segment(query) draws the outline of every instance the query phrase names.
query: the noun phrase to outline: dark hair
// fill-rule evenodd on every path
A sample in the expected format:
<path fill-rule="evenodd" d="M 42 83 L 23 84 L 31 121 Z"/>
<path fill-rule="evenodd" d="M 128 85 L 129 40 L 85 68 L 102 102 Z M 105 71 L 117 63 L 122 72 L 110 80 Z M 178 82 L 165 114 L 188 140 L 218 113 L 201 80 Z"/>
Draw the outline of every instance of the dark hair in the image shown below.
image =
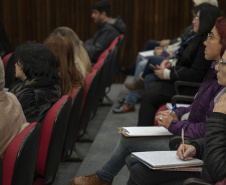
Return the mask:
<path fill-rule="evenodd" d="M 104 0 L 101 0 L 93 4 L 92 10 L 93 9 L 94 11 L 94 9 L 99 11 L 100 13 L 105 12 L 107 13 L 105 14 L 109 17 L 111 17 L 111 10 L 110 3 L 109 2 Z"/>
<path fill-rule="evenodd" d="M 199 24 L 198 35 L 193 39 L 191 41 L 190 45 L 189 45 L 184 49 L 181 60 L 184 66 L 191 66 L 191 62 L 190 61 L 193 55 L 197 52 L 195 49 L 196 48 L 206 40 L 207 34 L 211 31 L 214 26 L 215 22 L 218 17 L 222 16 L 220 9 L 217 7 L 208 3 L 203 3 L 197 6 L 193 9 L 193 13 L 196 14 L 200 11 L 199 20 Z"/>
<path fill-rule="evenodd" d="M 222 57 L 226 49 L 226 18 L 224 17 L 219 17 L 216 21 L 215 26 L 218 33 L 220 37 L 220 42 L 222 45 L 222 46 L 220 54 Z"/>
<path fill-rule="evenodd" d="M 56 81 L 56 83 L 59 78 L 54 55 L 52 53 L 49 48 L 48 48 L 42 44 L 33 42 L 28 42 L 24 44 L 23 44 L 17 48 L 15 52 L 15 56 L 16 62 L 22 64 L 22 68 L 28 80 L 29 79 L 33 79 L 38 77 L 42 77 L 47 78 L 50 80 L 54 80 Z"/>
<path fill-rule="evenodd" d="M 217 7 L 208 3 L 203 3 L 197 6 L 193 9 L 194 14 L 198 14 L 196 13 L 200 12 L 199 19 L 199 27 L 198 34 L 201 35 L 205 35 L 205 34 L 210 32 L 214 26 L 215 22 L 218 17 L 222 16 L 222 14 L 221 10 Z"/>

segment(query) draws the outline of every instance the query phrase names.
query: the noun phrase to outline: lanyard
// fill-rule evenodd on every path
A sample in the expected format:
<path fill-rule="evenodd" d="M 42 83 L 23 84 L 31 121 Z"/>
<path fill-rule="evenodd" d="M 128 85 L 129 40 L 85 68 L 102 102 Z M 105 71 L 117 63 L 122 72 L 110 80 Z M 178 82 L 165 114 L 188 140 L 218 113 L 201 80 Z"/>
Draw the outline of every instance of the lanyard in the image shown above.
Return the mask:
<path fill-rule="evenodd" d="M 182 46 L 183 46 L 187 43 L 192 39 L 196 37 L 198 35 L 196 34 L 193 35 L 186 40 L 185 42 L 181 43 L 179 48 L 174 52 L 174 55 L 178 54 L 178 52 Z"/>

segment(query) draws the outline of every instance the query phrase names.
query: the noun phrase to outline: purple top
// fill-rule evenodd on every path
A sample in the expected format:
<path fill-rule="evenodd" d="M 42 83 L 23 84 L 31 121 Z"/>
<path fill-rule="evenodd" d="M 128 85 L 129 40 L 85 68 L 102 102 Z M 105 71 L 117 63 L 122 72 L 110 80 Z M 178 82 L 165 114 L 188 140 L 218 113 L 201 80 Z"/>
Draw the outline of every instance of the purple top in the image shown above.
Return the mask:
<path fill-rule="evenodd" d="M 169 131 L 175 135 L 181 135 L 181 131 L 183 127 L 184 129 L 184 135 L 189 138 L 196 139 L 204 137 L 205 133 L 206 125 L 206 121 L 209 117 L 210 113 L 213 111 L 214 105 L 214 99 L 217 94 L 223 89 L 223 86 L 219 85 L 217 80 L 216 73 L 217 73 L 214 68 L 215 66 L 215 62 L 213 62 L 211 67 L 207 73 L 200 87 L 192 104 L 188 107 L 183 107 L 177 108 L 173 111 L 177 114 L 179 120 L 172 120 L 172 121 L 168 129 Z M 188 120 L 180 121 L 182 116 L 189 112 L 190 112 Z"/>

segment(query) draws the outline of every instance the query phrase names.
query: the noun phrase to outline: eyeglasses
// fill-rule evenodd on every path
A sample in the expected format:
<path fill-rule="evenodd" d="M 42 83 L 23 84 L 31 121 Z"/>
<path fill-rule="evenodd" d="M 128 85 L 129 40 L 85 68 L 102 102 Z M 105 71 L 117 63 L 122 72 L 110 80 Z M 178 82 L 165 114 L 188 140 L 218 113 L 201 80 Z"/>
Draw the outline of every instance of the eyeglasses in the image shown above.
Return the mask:
<path fill-rule="evenodd" d="M 220 69 L 221 69 L 223 64 L 226 64 L 226 62 L 225 62 L 221 59 L 223 58 L 219 59 L 218 67 L 218 71 L 220 71 Z"/>
<path fill-rule="evenodd" d="M 199 17 L 198 16 L 194 16 L 193 19 L 195 21 L 199 20 Z"/>
<path fill-rule="evenodd" d="M 215 37 L 213 33 L 211 32 L 212 33 L 208 33 L 207 37 L 207 41 L 208 39 L 212 40 L 214 38 L 220 40 L 220 39 Z"/>

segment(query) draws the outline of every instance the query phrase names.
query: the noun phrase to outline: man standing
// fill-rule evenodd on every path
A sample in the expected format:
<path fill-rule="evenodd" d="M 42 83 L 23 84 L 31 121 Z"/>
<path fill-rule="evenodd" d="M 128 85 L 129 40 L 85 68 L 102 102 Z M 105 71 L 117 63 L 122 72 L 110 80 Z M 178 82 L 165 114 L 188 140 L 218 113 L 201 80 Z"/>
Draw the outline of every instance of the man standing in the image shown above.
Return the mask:
<path fill-rule="evenodd" d="M 92 63 L 96 63 L 96 62 L 98 58 L 104 50 L 108 48 L 113 40 L 122 33 L 125 33 L 125 29 L 126 27 L 124 22 L 119 17 L 117 18 L 112 18 L 111 16 L 110 3 L 106 1 L 102 0 L 95 3 L 94 4 L 92 8 L 92 13 L 91 17 L 95 20 L 93 21 L 100 26 L 99 29 L 94 36 L 94 37 L 84 42 L 83 45 L 86 50 L 87 51 L 89 56 Z"/>

